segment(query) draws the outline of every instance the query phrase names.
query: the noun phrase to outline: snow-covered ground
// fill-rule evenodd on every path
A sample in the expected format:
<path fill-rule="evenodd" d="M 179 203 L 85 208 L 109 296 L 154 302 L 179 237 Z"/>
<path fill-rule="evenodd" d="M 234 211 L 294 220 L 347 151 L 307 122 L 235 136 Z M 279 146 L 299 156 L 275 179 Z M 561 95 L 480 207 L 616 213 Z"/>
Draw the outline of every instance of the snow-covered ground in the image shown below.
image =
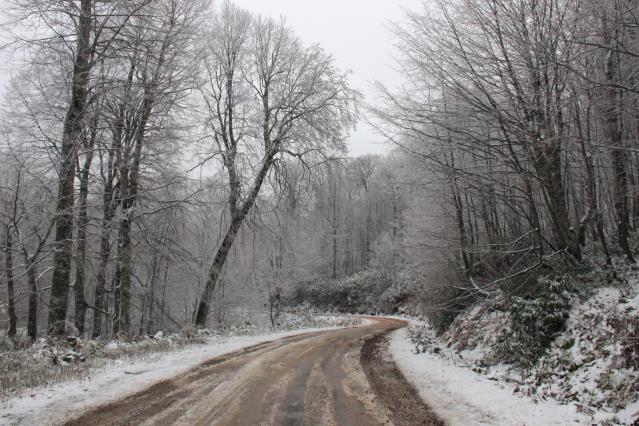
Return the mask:
<path fill-rule="evenodd" d="M 189 370 L 211 358 L 264 342 L 281 338 L 310 332 L 334 329 L 335 327 L 310 328 L 252 336 L 239 336 L 226 339 L 213 339 L 209 344 L 193 346 L 176 352 L 156 354 L 143 361 L 129 362 L 118 361 L 106 368 L 98 370 L 89 378 L 79 381 L 74 381 L 33 390 L 28 393 L 3 401 L 0 407 L 0 425 L 43 425 L 56 424 L 79 415 L 90 407 L 118 400 L 135 393 L 155 383 L 173 377 Z"/>
<path fill-rule="evenodd" d="M 591 418 L 577 412 L 574 406 L 561 405 L 557 402 L 547 401 L 537 403 L 530 398 L 514 395 L 510 386 L 479 375 L 467 368 L 455 365 L 450 360 L 431 353 L 416 354 L 408 338 L 407 329 L 403 328 L 392 333 L 390 341 L 390 349 L 395 362 L 406 377 L 416 388 L 422 398 L 435 412 L 452 426 L 473 424 L 480 425 L 500 425 L 509 426 L 518 425 L 535 426 L 592 424 Z"/>
<path fill-rule="evenodd" d="M 608 425 L 638 425 L 639 419 L 639 273 L 631 268 L 615 286 L 596 287 L 597 275 L 581 277 L 582 295 L 571 295 L 571 307 L 564 329 L 557 334 L 544 355 L 529 367 L 508 364 L 499 354 L 500 342 L 512 327 L 511 314 L 502 307 L 498 308 L 489 300 L 478 304 L 459 315 L 444 334 L 438 337 L 427 322 L 413 320 L 411 330 L 404 329 L 394 334 L 391 347 L 399 367 L 420 391 L 423 398 L 438 412 L 453 424 L 475 423 L 482 419 L 480 424 L 529 425 L 599 424 Z"/>
<path fill-rule="evenodd" d="M 596 413 L 590 415 L 579 411 L 577 404 L 562 404 L 557 400 L 524 395 L 521 391 L 515 392 L 517 384 L 503 380 L 494 370 L 490 375 L 474 373 L 469 362 L 471 351 L 464 351 L 464 358 L 448 356 L 449 348 L 443 348 L 441 353 L 415 353 L 413 342 L 409 341 L 407 328 L 392 332 L 390 340 L 390 351 L 400 370 L 416 388 L 424 401 L 451 426 L 472 424 L 483 425 L 521 425 L 532 426 L 553 425 L 598 424 L 611 417 Z M 211 358 L 267 341 L 309 332 L 334 329 L 336 327 L 309 328 L 250 336 L 218 337 L 203 345 L 191 346 L 176 352 L 155 354 L 144 360 L 131 362 L 117 361 L 108 367 L 97 370 L 88 378 L 37 389 L 0 403 L 0 425 L 9 424 L 42 425 L 60 423 L 66 419 L 75 417 L 92 407 L 121 399 L 160 381 L 173 377 L 187 371 Z M 627 424 L 631 424 L 633 415 L 639 410 L 639 403 L 628 406 L 616 416 Z M 363 319 L 363 324 L 370 323 Z"/>

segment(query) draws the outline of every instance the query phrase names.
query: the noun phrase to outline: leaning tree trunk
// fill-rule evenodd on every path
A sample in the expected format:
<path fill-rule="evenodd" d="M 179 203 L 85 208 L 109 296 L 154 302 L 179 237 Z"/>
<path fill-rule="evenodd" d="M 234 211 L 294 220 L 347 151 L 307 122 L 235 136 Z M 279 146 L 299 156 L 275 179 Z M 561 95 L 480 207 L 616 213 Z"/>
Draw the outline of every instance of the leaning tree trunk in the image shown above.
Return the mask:
<path fill-rule="evenodd" d="M 16 337 L 17 323 L 15 292 L 15 283 L 13 273 L 13 242 L 11 236 L 9 227 L 6 227 L 5 256 L 5 273 L 7 284 L 8 311 L 9 323 L 8 333 L 7 334 L 10 339 Z"/>
<path fill-rule="evenodd" d="M 231 220 L 231 223 L 223 240 L 217 251 L 210 270 L 196 310 L 194 324 L 200 327 L 205 327 L 207 322 L 210 306 L 211 299 L 216 285 L 221 275 L 225 263 L 234 241 L 244 220 L 254 205 L 262 185 L 273 163 L 276 151 L 273 147 L 265 156 L 262 167 L 255 179 L 251 192 L 240 208 L 236 211 Z M 276 146 L 275 142 L 272 146 Z"/>
<path fill-rule="evenodd" d="M 239 216 L 233 219 L 221 244 L 217 252 L 209 272 L 197 309 L 195 316 L 195 324 L 201 327 L 205 327 L 210 309 L 210 303 L 216 285 L 219 279 L 231 248 L 243 221 L 244 217 Z"/>
<path fill-rule="evenodd" d="M 86 107 L 91 64 L 90 41 L 92 26 L 92 0 L 80 0 L 80 14 L 78 30 L 77 51 L 74 65 L 70 103 L 64 120 L 62 141 L 61 145 L 57 203 L 55 215 L 55 248 L 53 263 L 53 274 L 49 304 L 48 327 L 48 333 L 52 335 L 63 335 L 65 331 L 65 323 L 67 314 L 72 256 L 74 189 L 76 155 L 82 131 L 82 123 Z"/>

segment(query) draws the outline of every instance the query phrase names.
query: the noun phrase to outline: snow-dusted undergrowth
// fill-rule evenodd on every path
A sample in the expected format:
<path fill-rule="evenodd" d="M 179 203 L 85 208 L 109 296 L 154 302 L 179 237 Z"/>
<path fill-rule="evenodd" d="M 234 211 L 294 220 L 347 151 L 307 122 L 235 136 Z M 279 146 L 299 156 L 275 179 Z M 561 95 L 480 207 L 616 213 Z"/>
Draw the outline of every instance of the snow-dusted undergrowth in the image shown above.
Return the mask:
<path fill-rule="evenodd" d="M 415 387 L 424 401 L 442 418 L 451 426 L 481 425 L 502 426 L 524 425 L 529 426 L 573 425 L 580 423 L 587 424 L 588 417 L 581 414 L 573 407 L 564 406 L 557 402 L 549 401 L 538 403 L 529 398 L 520 397 L 513 395 L 512 388 L 507 384 L 491 380 L 485 376 L 477 374 L 452 357 L 444 355 L 442 350 L 437 354 L 433 352 L 416 353 L 406 329 L 400 329 L 392 334 L 390 345 L 393 358 L 401 371 Z"/>
<path fill-rule="evenodd" d="M 616 414 L 617 421 L 623 424 L 630 424 L 639 418 L 639 295 L 636 285 L 631 294 L 625 294 L 620 289 L 608 288 L 601 289 L 591 298 L 574 308 L 567 325 L 566 331 L 553 343 L 550 350 L 529 373 L 522 375 L 522 383 L 519 389 L 522 393 L 541 398 L 555 398 L 563 402 L 575 404 L 590 413 L 602 412 Z"/>
<path fill-rule="evenodd" d="M 550 402 L 562 404 L 580 416 L 564 417 L 545 424 L 565 424 L 569 422 L 630 425 L 639 420 L 639 281 L 634 274 L 629 277 L 630 284 L 622 288 L 600 288 L 584 300 L 575 299 L 564 329 L 554 340 L 546 353 L 528 369 L 498 362 L 497 353 L 504 337 L 511 328 L 510 314 L 495 309 L 489 304 L 481 304 L 460 315 L 442 337 L 437 339 L 426 323 L 415 323 L 407 333 L 406 338 L 412 341 L 412 352 L 427 352 L 422 355 L 413 355 L 413 363 L 430 363 L 432 368 L 439 364 L 461 368 L 470 375 L 468 381 L 478 380 L 489 381 L 507 391 L 511 397 L 540 404 Z M 451 392 L 467 392 L 469 388 L 462 379 Z M 530 418 L 524 424 L 536 424 L 537 420 Z M 488 424 L 510 424 L 497 422 L 489 421 Z"/>

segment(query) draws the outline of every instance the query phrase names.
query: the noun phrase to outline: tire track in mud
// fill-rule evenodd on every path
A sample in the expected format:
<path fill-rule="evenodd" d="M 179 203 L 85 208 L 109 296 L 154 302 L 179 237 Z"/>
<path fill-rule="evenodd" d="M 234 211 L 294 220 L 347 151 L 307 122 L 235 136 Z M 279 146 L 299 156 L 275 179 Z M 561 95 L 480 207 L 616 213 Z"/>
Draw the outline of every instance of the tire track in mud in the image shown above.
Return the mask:
<path fill-rule="evenodd" d="M 395 426 L 408 426 L 417 425 L 440 426 L 446 425 L 422 400 L 417 391 L 406 379 L 392 360 L 389 351 L 387 332 L 378 334 L 366 340 L 361 351 L 361 362 L 369 382 L 377 396 L 390 411 L 391 420 Z"/>

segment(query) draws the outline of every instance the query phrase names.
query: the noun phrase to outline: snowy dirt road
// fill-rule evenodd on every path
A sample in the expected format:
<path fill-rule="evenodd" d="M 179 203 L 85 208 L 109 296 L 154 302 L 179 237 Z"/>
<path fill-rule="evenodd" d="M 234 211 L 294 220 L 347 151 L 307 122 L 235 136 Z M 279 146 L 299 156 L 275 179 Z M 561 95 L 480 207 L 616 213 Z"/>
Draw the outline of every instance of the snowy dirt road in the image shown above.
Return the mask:
<path fill-rule="evenodd" d="M 437 425 L 442 424 L 423 403 L 386 354 L 386 333 L 404 326 L 405 322 L 399 320 L 376 318 L 369 325 L 358 327 L 303 334 L 260 344 L 210 360 L 182 375 L 156 384 L 147 389 L 125 399 L 99 407 L 68 423 L 72 425 L 159 424 L 208 425 L 389 425 Z"/>

